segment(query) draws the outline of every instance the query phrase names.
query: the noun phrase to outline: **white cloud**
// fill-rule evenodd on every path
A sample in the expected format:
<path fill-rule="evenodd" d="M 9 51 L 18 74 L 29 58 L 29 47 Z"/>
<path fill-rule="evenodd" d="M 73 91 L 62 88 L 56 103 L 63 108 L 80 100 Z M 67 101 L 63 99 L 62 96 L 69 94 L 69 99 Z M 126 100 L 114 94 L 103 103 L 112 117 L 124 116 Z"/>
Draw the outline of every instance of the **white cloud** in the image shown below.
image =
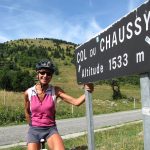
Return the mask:
<path fill-rule="evenodd" d="M 52 38 L 56 38 L 66 40 L 72 42 L 79 43 L 84 42 L 88 40 L 96 34 L 102 30 L 102 29 L 98 24 L 95 18 L 93 17 L 94 18 L 87 16 L 74 16 L 74 18 L 70 18 L 64 19 L 60 12 L 58 10 L 54 10 L 49 14 L 48 15 L 41 12 L 28 10 L 20 9 L 22 8 L 18 6 L 20 5 L 8 6 L 0 5 L 0 7 L 2 7 L 8 9 L 10 13 L 6 18 L 5 16 L 5 20 L 1 26 L 1 30 L 4 31 L 6 36 L 8 34 L 12 41 L 13 39 L 28 38 L 45 37 Z M 0 36 L 0 41 L 6 41 L 9 40 L 5 37 Z M 15 15 L 13 14 L 15 11 L 20 12 Z M 92 0 L 89 0 L 89 4 L 92 4 Z"/>
<path fill-rule="evenodd" d="M 66 40 L 72 42 L 79 43 L 84 42 L 92 37 L 97 33 L 101 31 L 102 29 L 98 24 L 94 18 L 90 19 L 89 20 L 88 22 L 84 20 L 76 21 L 75 22 L 67 20 L 64 20 L 60 17 L 62 16 L 53 15 L 49 16 L 49 18 L 41 14 L 35 14 L 30 18 L 30 20 L 28 16 L 29 21 L 27 21 L 21 25 L 19 26 L 21 26 L 18 30 L 16 29 L 17 34 L 24 37 L 28 38 L 29 36 L 32 37 L 45 37 L 56 38 Z M 42 20 L 35 20 L 39 18 L 42 18 Z M 31 28 L 31 32 L 27 31 L 30 29 L 28 28 Z M 27 18 L 23 19 L 26 20 L 26 19 Z"/>
<path fill-rule="evenodd" d="M 6 10 L 8 11 L 6 12 L 12 13 L 16 11 L 22 12 L 26 12 L 26 10 L 22 9 L 21 9 L 20 5 L 14 3 L 12 4 L 10 5 L 12 6 L 6 5 L 0 5 L 0 8 L 2 8 Z"/>
<path fill-rule="evenodd" d="M 84 22 L 77 23 L 76 21 L 76 23 L 72 22 L 73 23 L 67 22 L 67 21 L 63 23 L 62 21 L 58 26 L 55 26 L 55 28 L 58 28 L 54 30 L 53 34 L 54 36 L 59 38 L 59 37 L 65 40 L 74 42 L 78 44 L 82 42 L 84 42 L 88 40 L 94 36 L 95 34 L 99 33 L 102 29 L 98 24 L 94 18 L 92 19 L 87 22 L 86 23 L 86 27 Z"/>
<path fill-rule="evenodd" d="M 5 42 L 10 40 L 8 38 L 4 36 L 0 36 L 0 43 L 4 43 Z"/>

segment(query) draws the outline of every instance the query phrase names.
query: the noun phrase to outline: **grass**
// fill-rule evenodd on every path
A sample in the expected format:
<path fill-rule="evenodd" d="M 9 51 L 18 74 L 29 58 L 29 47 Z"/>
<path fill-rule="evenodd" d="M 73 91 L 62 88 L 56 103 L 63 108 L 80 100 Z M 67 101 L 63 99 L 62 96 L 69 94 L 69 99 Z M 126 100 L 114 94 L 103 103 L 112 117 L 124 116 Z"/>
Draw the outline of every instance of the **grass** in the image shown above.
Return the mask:
<path fill-rule="evenodd" d="M 134 122 L 136 123 L 126 124 L 124 125 L 116 128 L 112 128 L 108 130 L 103 130 L 99 132 L 96 132 L 94 136 L 95 136 L 95 150 L 142 150 L 144 149 L 143 138 L 143 126 L 142 122 Z M 81 136 L 77 138 L 70 139 L 64 140 L 64 145 L 65 143 L 66 150 L 86 150 L 87 148 L 87 136 L 85 135 L 86 136 Z M 22 146 L 18 147 L 10 148 L 8 149 L 10 150 L 24 150 L 27 148 L 25 147 L 21 147 Z M 5 150 L 9 150 L 7 149 L 5 149 Z M 85 148 L 82 147 L 84 146 Z"/>
<path fill-rule="evenodd" d="M 120 86 L 120 89 L 123 95 L 124 95 L 128 98 L 117 100 L 112 100 L 112 90 L 110 86 L 105 84 L 101 85 L 96 85 L 93 94 L 92 93 L 93 113 L 95 115 L 100 114 L 109 113 L 128 110 L 137 109 L 141 108 L 140 91 L 139 86 L 127 85 Z M 22 119 L 24 112 L 24 103 L 23 92 L 9 92 L 2 90 L 0 90 L 0 126 L 6 125 L 23 123 L 25 122 L 24 118 Z M 76 77 L 75 66 L 71 65 L 68 65 L 64 66 L 61 62 L 59 65 L 60 76 L 53 75 L 53 79 L 51 84 L 59 86 L 67 93 L 75 97 L 78 97 L 85 92 L 82 88 L 82 85 L 78 85 L 76 82 Z M 85 110 L 86 112 L 85 104 L 82 105 L 78 107 L 76 107 L 67 104 L 62 101 L 58 101 L 57 108 L 57 112 L 56 117 L 57 119 L 66 118 L 78 117 L 85 116 Z M 133 98 L 137 99 L 136 100 L 135 107 L 134 109 L 134 103 Z M 8 112 L 9 109 L 9 114 Z"/>
<path fill-rule="evenodd" d="M 123 111 L 142 108 L 141 107 L 140 92 L 140 90 L 138 86 L 126 85 L 120 87 L 122 94 L 126 95 L 127 98 L 125 99 L 116 100 L 112 100 L 112 90 L 110 86 L 105 84 L 101 85 L 96 85 L 93 94 L 92 93 L 93 113 L 94 115 L 101 114 L 110 113 L 119 111 Z M 9 92 L 2 90 L 0 92 L 0 118 L 1 122 L 0 124 L 1 126 L 6 125 L 24 123 L 25 120 L 22 119 L 24 111 L 24 103 L 23 92 Z M 61 76 L 54 76 L 52 82 L 52 84 L 62 87 L 63 90 L 70 95 L 77 97 L 84 93 L 84 90 L 82 89 L 82 85 L 78 85 L 76 82 L 75 78 L 75 70 L 73 66 L 67 66 L 65 67 L 60 67 L 61 69 L 60 70 Z M 58 101 L 57 108 L 57 112 L 56 117 L 57 119 L 68 118 L 85 116 L 85 110 L 86 112 L 85 104 L 81 105 L 82 106 L 77 107 L 70 105 L 67 104 L 62 101 Z M 135 107 L 134 109 L 134 103 L 133 98 L 137 99 L 136 100 Z M 72 67 L 71 69 L 69 68 Z M 9 114 L 8 112 L 9 109 Z M 7 115 L 2 115 L 5 114 Z M 5 118 L 3 117 L 6 116 Z"/>
<path fill-rule="evenodd" d="M 126 125 L 122 127 L 118 127 L 114 129 L 107 130 L 95 133 L 95 149 L 98 150 L 143 150 L 143 135 L 141 134 L 142 130 L 142 123 L 138 123 L 136 124 Z M 75 139 L 73 139 L 65 140 L 65 144 L 68 149 L 70 148 L 77 147 L 84 145 L 86 146 L 87 144 L 87 137 L 85 136 L 81 136 L 83 137 L 79 137 Z"/>

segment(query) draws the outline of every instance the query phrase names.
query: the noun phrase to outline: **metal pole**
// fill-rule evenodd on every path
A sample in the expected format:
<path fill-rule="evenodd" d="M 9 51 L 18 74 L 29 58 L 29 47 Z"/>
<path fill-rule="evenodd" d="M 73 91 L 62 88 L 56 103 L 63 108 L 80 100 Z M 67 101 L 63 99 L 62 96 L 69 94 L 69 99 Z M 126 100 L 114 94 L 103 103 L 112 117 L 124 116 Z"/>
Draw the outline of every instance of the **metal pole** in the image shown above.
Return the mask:
<path fill-rule="evenodd" d="M 144 150 L 149 150 L 150 146 L 149 148 L 150 136 L 150 74 L 148 73 L 144 74 L 142 74 L 140 78 L 141 92 L 142 108 L 143 120 L 144 136 Z"/>
<path fill-rule="evenodd" d="M 93 120 L 93 116 L 92 101 L 92 95 L 89 91 L 85 90 L 85 94 L 86 104 L 86 114 L 87 122 L 88 136 L 88 150 L 94 150 L 95 149 L 94 146 L 94 129 Z"/>
<path fill-rule="evenodd" d="M 136 99 L 134 97 L 134 110 L 136 107 Z"/>

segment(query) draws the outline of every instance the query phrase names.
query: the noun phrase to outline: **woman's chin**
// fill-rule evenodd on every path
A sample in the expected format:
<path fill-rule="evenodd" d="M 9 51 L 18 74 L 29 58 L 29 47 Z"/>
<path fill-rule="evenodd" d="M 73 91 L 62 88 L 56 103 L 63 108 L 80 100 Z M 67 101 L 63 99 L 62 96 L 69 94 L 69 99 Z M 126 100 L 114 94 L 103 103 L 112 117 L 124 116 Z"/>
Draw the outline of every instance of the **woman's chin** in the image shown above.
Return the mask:
<path fill-rule="evenodd" d="M 41 82 L 43 85 L 48 85 L 50 83 L 48 82 L 45 81 Z"/>

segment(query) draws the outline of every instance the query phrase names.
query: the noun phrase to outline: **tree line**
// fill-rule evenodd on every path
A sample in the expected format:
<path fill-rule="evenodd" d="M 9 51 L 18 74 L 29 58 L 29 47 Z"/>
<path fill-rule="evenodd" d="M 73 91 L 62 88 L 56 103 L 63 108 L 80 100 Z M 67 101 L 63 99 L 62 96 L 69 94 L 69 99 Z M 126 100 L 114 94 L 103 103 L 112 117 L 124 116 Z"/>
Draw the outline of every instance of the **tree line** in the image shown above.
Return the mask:
<path fill-rule="evenodd" d="M 36 69 L 35 68 L 35 64 L 41 60 L 42 59 L 47 59 L 54 60 L 58 59 L 65 63 L 63 64 L 69 64 L 73 63 L 74 57 L 74 52 L 73 50 L 75 45 L 70 46 L 70 45 L 66 46 L 66 49 L 65 47 L 61 47 L 60 44 L 64 42 L 64 41 L 53 39 L 53 42 L 55 42 L 53 48 L 51 45 L 46 47 L 42 45 L 42 42 L 38 40 L 41 44 L 39 45 L 36 44 L 36 40 L 29 42 L 29 40 L 25 39 L 24 40 L 20 39 L 21 40 L 7 42 L 5 43 L 0 43 L 0 89 L 4 89 L 14 91 L 22 91 L 28 87 L 29 87 L 34 84 L 35 80 L 35 74 L 31 72 Z M 57 64 L 55 64 L 55 73 L 56 75 L 60 74 L 58 69 Z M 45 40 L 51 40 L 49 39 L 42 39 Z M 67 63 L 66 62 L 67 59 Z"/>
<path fill-rule="evenodd" d="M 29 87 L 30 87 L 35 83 L 35 79 L 34 74 L 30 74 L 29 71 L 15 70 L 16 71 L 12 70 L 5 69 L 0 71 L 0 88 L 3 89 L 7 90 L 8 91 L 24 91 Z"/>

